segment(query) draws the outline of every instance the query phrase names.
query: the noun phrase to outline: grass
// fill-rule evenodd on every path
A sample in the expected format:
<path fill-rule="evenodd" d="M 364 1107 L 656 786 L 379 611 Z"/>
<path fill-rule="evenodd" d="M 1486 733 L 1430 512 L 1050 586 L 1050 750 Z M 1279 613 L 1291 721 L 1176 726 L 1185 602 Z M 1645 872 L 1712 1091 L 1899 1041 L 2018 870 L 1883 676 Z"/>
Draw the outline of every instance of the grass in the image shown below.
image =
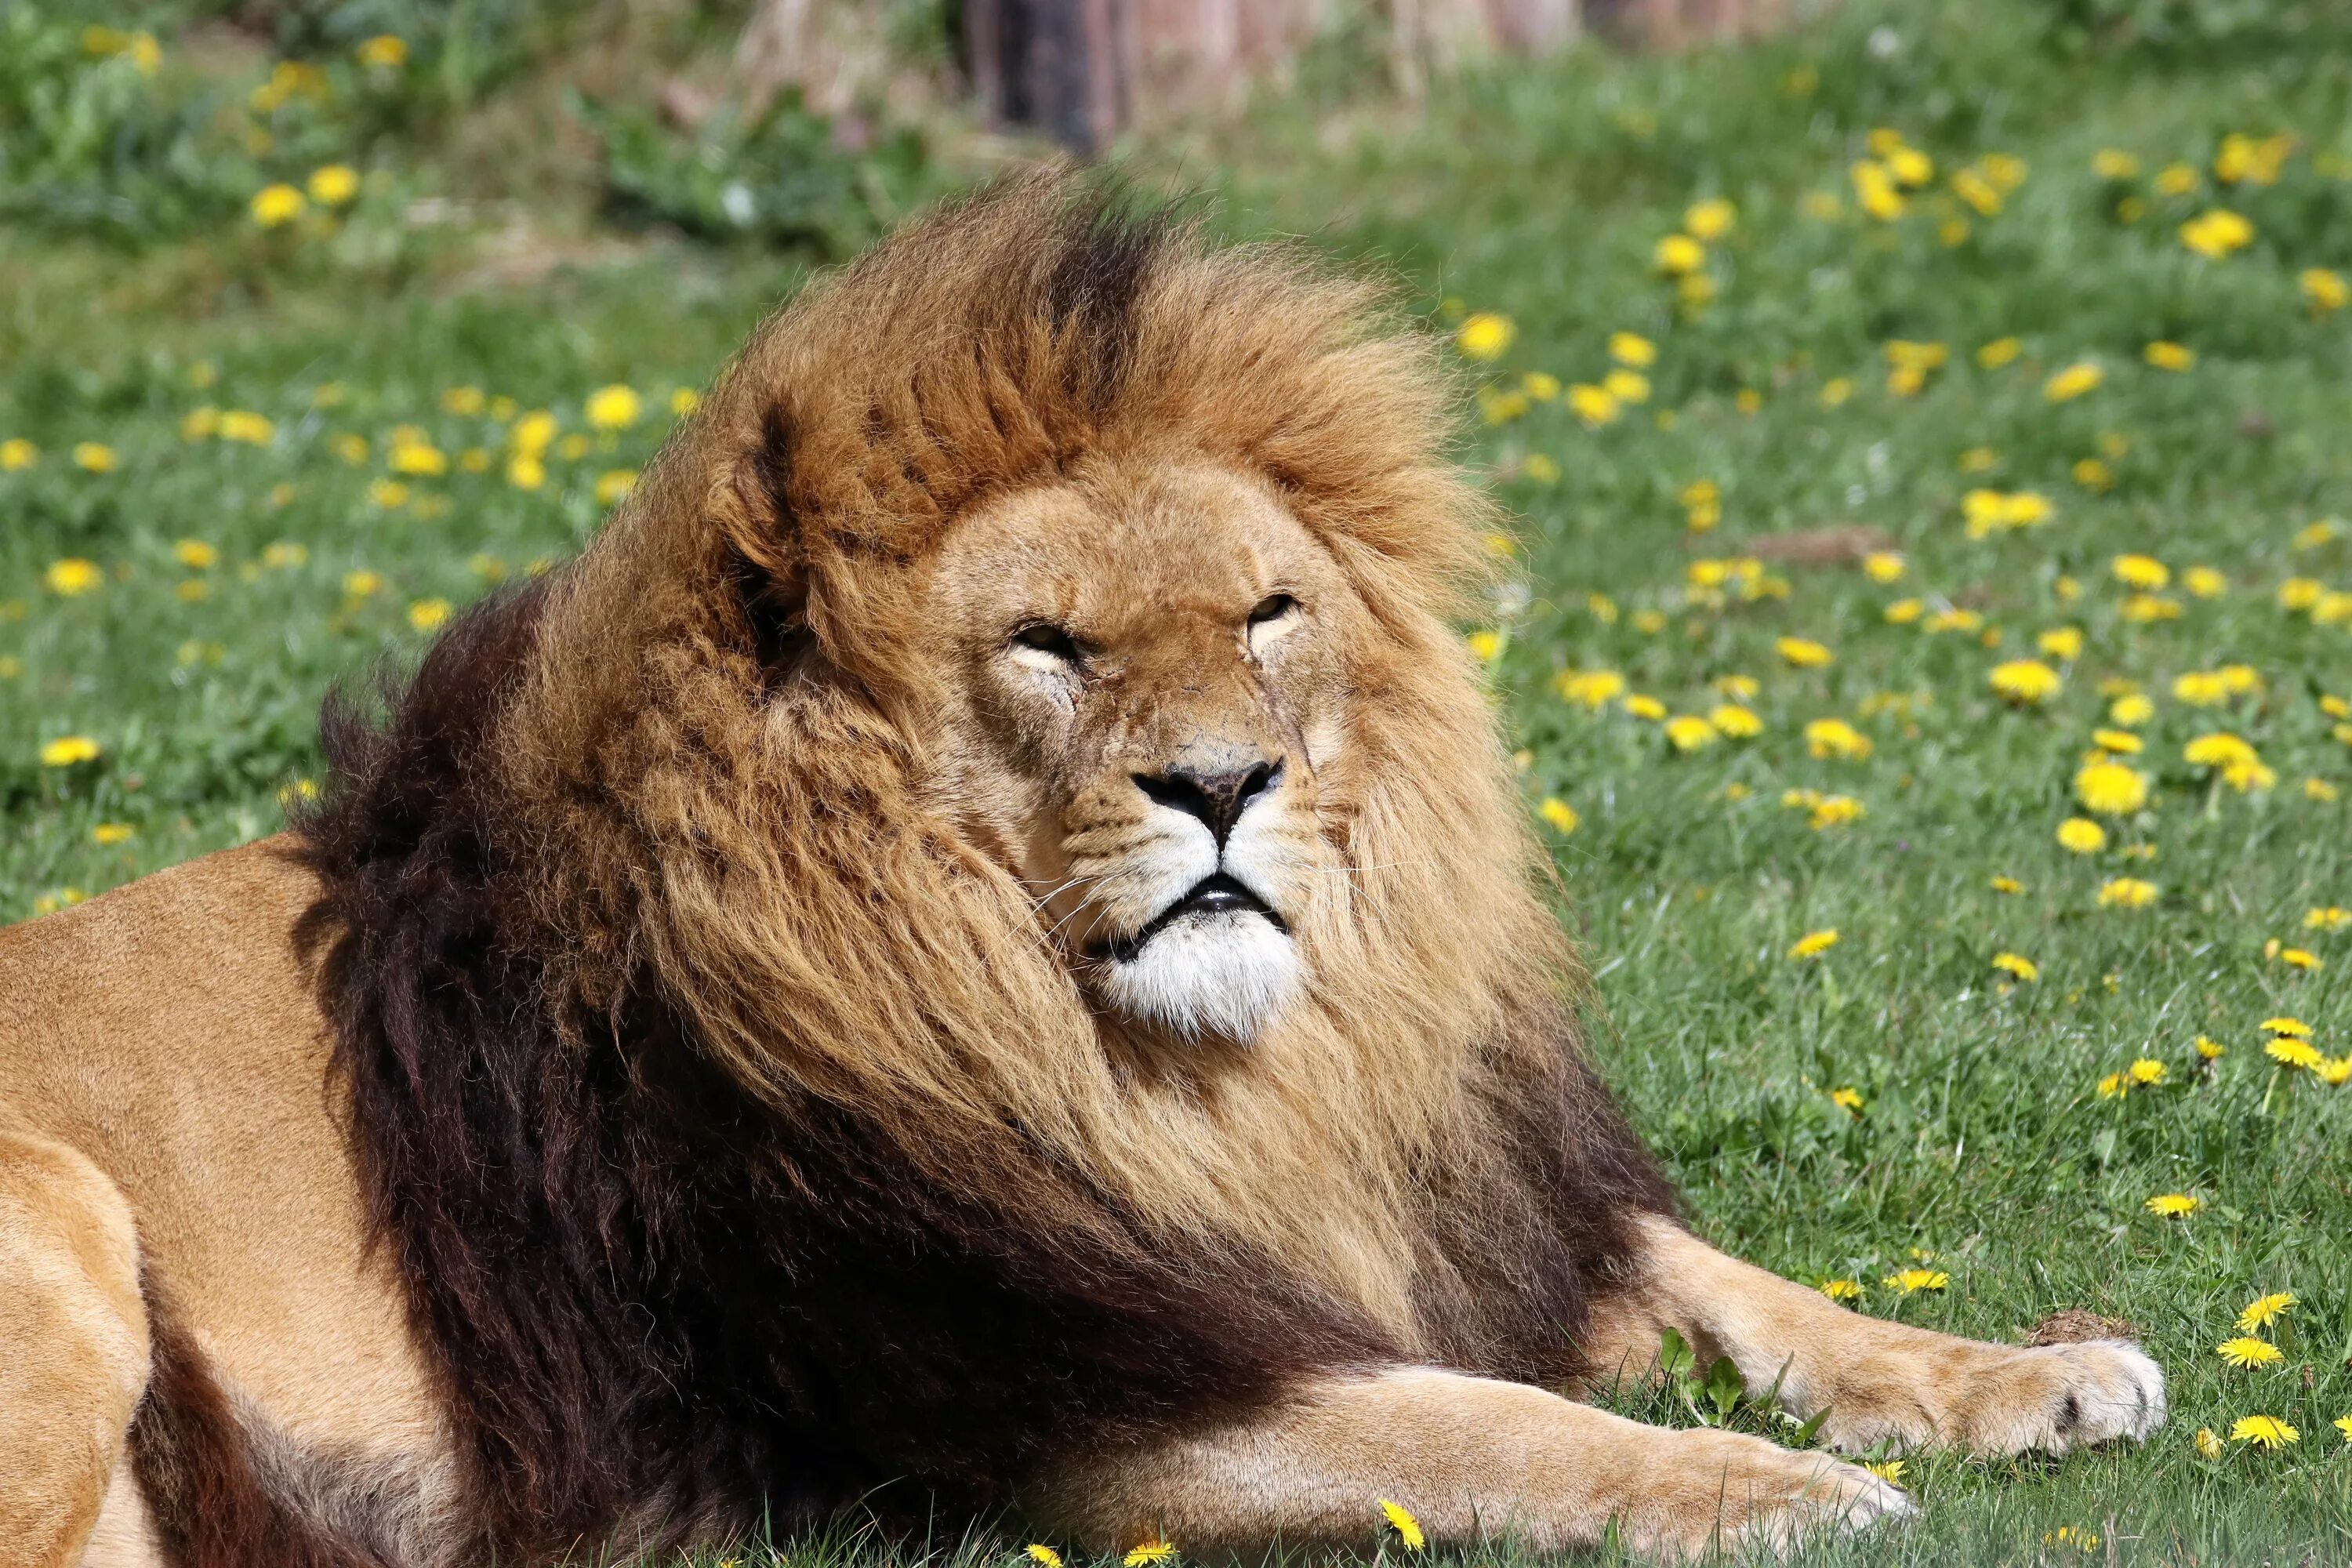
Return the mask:
<path fill-rule="evenodd" d="M 1450 330 L 1468 312 L 1507 316 L 1516 333 L 1498 359 L 1465 363 L 1471 444 L 1520 533 L 1489 633 L 1501 711 L 1524 749 L 1529 803 L 1563 802 L 1580 820 L 1553 841 L 1608 1017 L 1599 1053 L 1712 1238 L 1801 1279 L 1860 1281 L 1863 1310 L 1997 1339 L 2068 1306 L 2128 1318 L 2170 1376 L 2173 1418 L 2145 1448 L 2019 1462 L 1907 1461 L 1927 1520 L 1895 1535 L 1811 1552 L 1820 1563 L 2343 1563 L 2352 1547 L 2352 1092 L 2265 1055 L 2263 1019 L 2301 1017 L 2329 1058 L 2352 1054 L 2352 931 L 2306 927 L 2307 911 L 2352 903 L 2352 734 L 2319 699 L 2352 696 L 2352 626 L 2279 605 L 2290 577 L 2352 591 L 2352 529 L 2309 526 L 2352 507 L 2352 310 L 2315 311 L 2298 274 L 2352 266 L 2352 54 L 2338 37 L 2252 41 L 2180 58 L 2060 47 L 2023 2 L 1850 11 L 1759 49 L 1633 61 L 1592 51 L 1443 88 L 1418 115 L 1333 94 L 1318 68 L 1237 126 L 1138 152 L 1139 174 L 1209 182 L 1233 233 L 1287 232 L 1400 274 L 1408 300 Z M 276 258 L 229 234 L 126 254 L 0 232 L 0 435 L 36 442 L 40 460 L 0 477 L 0 912 L 12 919 L 277 826 L 279 792 L 315 772 L 311 718 L 327 682 L 413 653 L 436 605 L 577 546 L 600 516 L 595 480 L 650 455 L 673 388 L 698 385 L 796 269 L 766 258 L 637 239 L 520 286 L 481 282 L 479 236 L 394 268 Z M 2124 682 L 2154 700 L 2130 764 L 2153 786 L 2145 810 L 2105 817 L 2105 851 L 2062 850 L 2077 773 Z M 1675 714 L 1706 715 L 1744 675 L 1762 733 L 1678 752 L 1658 722 L 1562 697 L 1561 673 L 1610 671 Z M 1618 331 L 1655 343 L 1647 399 L 1591 427 L 1556 399 L 1513 403 L 1529 372 L 1597 384 Z M 443 397 L 464 386 L 552 412 L 584 444 L 532 492 L 506 480 L 509 426 Z M 1861 215 L 1847 169 L 1884 125 L 1934 159 L 1936 179 L 1889 223 Z M 1738 217 L 1706 257 L 1717 298 L 1694 310 L 1652 263 L 1692 202 L 1723 196 Z M 2233 1371 L 2213 1353 L 2247 1300 L 2292 1290 L 2275 1365 Z M 2224 730 L 2253 744 L 2275 783 L 2242 792 L 2182 758 L 2192 738 Z M 2219 184 L 2212 161 L 2228 133 L 2297 137 L 2273 184 Z M 1970 539 L 1963 497 L 1979 487 L 2046 497 L 2047 522 Z M 2026 174 L 1990 216 L 1960 205 L 1948 180 L 1991 153 L 2022 158 Z M 2297 1445 L 2200 1458 L 2194 1435 L 2263 1413 L 2295 1426 Z M 398 425 L 414 424 L 451 468 L 374 495 Z M 2178 226 L 2216 205 L 2252 220 L 2252 243 L 2221 259 L 2191 253 Z M 2110 563 L 2126 552 L 2163 562 L 2174 618 L 2142 619 Z M 2003 702 L 1987 683 L 1996 664 L 2040 656 L 2063 684 L 2038 706 Z M 2174 696 L 2177 677 L 2242 663 L 2260 688 L 2204 708 Z M 203 405 L 267 416 L 263 445 L 182 435 Z M 585 399 L 608 382 L 635 386 L 646 412 L 625 429 L 590 431 Z M 1913 395 L 1889 388 L 1889 341 L 1947 346 Z M 1804 726 L 1835 716 L 1871 741 L 1866 760 L 1814 757 Z M 1884 584 L 1836 554 L 1850 525 L 1905 565 Z M 1789 790 L 1847 796 L 1866 814 L 1819 828 Z M 43 576 L 61 558 L 94 562 L 103 584 L 64 597 Z M 873 1549 L 844 1536 L 794 1546 L 794 1559 L 872 1562 Z M 1695 533 L 1683 494 L 1700 479 L 1718 487 L 1721 521 Z M 1917 1250 L 1948 1283 L 1908 1294 L 1884 1285 Z M 2078 362 L 2104 372 L 2089 393 L 2053 403 L 2045 382 Z M 66 734 L 98 742 L 95 762 L 45 767 L 41 746 Z M 2159 889 L 2149 908 L 2103 906 L 2101 889 L 2127 876 Z M 2146 1058 L 2166 1081 L 2103 1098 L 2100 1081 Z M 1796 636 L 1833 650 L 1826 668 L 1792 668 L 1776 645 Z M 1669 1395 L 1627 1392 L 1623 1409 L 1690 1421 Z M 2081 628 L 2077 657 L 2036 655 L 2041 633 Z M 2196 352 L 2185 373 L 2142 359 L 2159 339 Z M 2193 189 L 2164 195 L 2154 176 L 2176 160 L 2194 166 Z M 2103 148 L 2135 153 L 2136 177 L 2095 175 Z M 79 441 L 113 448 L 110 473 L 73 466 Z M 1702 562 L 1765 557 L 1714 589 Z M 1839 937 L 1813 961 L 1786 956 L 1808 931 Z M 2144 1206 L 2170 1192 L 2200 1200 L 2185 1220 Z M 1981 368 L 1979 347 L 2012 336 L 2014 363 Z M 1991 966 L 2001 952 L 2032 961 L 2030 984 Z M 219 552 L 201 570 L 175 558 L 182 539 Z M 2190 566 L 2221 574 L 2211 597 L 2186 590 Z"/>

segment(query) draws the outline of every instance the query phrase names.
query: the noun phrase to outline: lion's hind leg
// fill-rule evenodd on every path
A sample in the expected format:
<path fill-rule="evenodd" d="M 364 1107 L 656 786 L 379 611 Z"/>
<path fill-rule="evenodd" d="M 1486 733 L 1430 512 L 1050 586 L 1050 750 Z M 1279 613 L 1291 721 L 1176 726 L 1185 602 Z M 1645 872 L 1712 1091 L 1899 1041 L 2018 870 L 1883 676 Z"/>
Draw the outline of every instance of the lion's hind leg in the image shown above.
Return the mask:
<path fill-rule="evenodd" d="M 1818 1292 L 1726 1256 L 1664 1219 L 1644 1219 L 1635 1267 L 1622 1287 L 1595 1313 L 1586 1353 L 1600 1375 L 1643 1372 L 1654 1361 L 1662 1330 L 1672 1326 L 1705 1358 L 1730 1357 L 1752 1394 L 1775 1387 L 1782 1403 L 1802 1416 L 1825 1411 L 1823 1439 L 1843 1452 L 1937 1445 L 1990 1456 L 2035 1450 L 2057 1453 L 2116 1438 L 2142 1439 L 2162 1423 L 2167 1409 L 2162 1372 L 2137 1345 L 2117 1339 L 2028 1348 L 1977 1342 L 1865 1316 L 1840 1307 Z"/>
<path fill-rule="evenodd" d="M 0 1128 L 0 1568 L 60 1568 L 79 1561 L 118 1468 L 126 1432 L 148 1376 L 148 1336 L 140 1283 L 138 1242 L 130 1209 L 119 1190 L 89 1161 L 63 1144 Z"/>

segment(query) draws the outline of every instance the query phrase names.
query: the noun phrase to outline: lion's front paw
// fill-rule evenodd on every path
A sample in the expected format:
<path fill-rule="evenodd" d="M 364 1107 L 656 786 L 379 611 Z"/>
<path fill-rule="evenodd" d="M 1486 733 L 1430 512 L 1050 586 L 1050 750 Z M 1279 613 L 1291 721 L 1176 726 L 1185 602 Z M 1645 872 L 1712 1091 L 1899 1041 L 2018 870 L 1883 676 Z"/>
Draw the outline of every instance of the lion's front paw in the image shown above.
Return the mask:
<path fill-rule="evenodd" d="M 1960 1342 L 1876 1357 L 1842 1382 L 1850 1394 L 1833 1404 L 1823 1431 L 1832 1447 L 1852 1453 L 1888 1442 L 1905 1447 L 1938 1444 L 1985 1455 L 2007 1455 L 2035 1449 L 2055 1454 L 2116 1438 L 2142 1439 L 2162 1423 L 2167 1410 L 2162 1371 L 2137 1344 L 2112 1339 L 2034 1348 L 2014 1348 Z"/>
<path fill-rule="evenodd" d="M 1909 1517 L 1918 1510 L 1907 1494 L 1863 1468 L 1815 1452 L 1785 1449 L 1759 1438 L 1717 1432 L 1678 1432 L 1640 1505 L 1626 1510 L 1621 1525 L 1629 1546 L 1670 1562 L 1682 1562 L 1759 1542 L 1783 1552 L 1806 1536 L 1840 1530 L 1859 1530 L 1882 1521 Z"/>

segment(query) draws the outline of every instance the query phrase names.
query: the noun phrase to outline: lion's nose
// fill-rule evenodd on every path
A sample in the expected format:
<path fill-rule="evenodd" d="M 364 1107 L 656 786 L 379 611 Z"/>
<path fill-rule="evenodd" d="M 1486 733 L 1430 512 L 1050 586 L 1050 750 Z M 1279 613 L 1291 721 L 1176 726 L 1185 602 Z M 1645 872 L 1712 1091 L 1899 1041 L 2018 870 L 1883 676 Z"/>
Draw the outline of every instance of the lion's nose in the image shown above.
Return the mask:
<path fill-rule="evenodd" d="M 1276 787 L 1282 776 L 1283 763 L 1263 759 L 1244 770 L 1204 771 L 1178 766 L 1158 774 L 1135 773 L 1135 783 L 1151 801 L 1194 816 L 1207 826 L 1220 849 L 1252 799 Z"/>

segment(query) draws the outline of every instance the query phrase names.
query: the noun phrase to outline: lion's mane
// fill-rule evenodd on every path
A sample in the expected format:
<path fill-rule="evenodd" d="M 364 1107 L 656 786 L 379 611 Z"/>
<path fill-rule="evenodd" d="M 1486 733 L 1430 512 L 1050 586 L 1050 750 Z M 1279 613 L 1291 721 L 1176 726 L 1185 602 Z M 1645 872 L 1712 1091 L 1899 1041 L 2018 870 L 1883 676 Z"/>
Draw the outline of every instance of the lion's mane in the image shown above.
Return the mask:
<path fill-rule="evenodd" d="M 309 926 L 373 1215 L 437 1368 L 486 1546 L 530 1552 L 628 1529 L 672 1533 L 814 1514 L 902 1476 L 992 1504 L 1060 1450 L 1144 1437 L 1273 1400 L 1304 1373 L 1416 1359 L 1552 1383 L 1575 1373 L 1574 1331 L 1633 1212 L 1670 1202 L 1576 1042 L 1573 963 L 1556 927 L 1483 694 L 1447 622 L 1474 572 L 1483 507 L 1445 455 L 1450 390 L 1428 342 L 1383 316 L 1375 293 L 1277 248 L 1227 248 L 1055 178 L 1006 184 L 916 225 L 769 319 L 581 559 L 461 618 L 375 717 L 330 702 L 331 786 L 300 831 L 324 890 Z M 1372 608 L 1384 644 L 1360 656 L 1354 783 L 1328 813 L 1351 862 L 1348 893 L 1313 937 L 1312 991 L 1260 1047 L 1169 1060 L 1098 1019 L 1049 950 L 1026 893 L 926 805 L 927 735 L 941 675 L 912 655 L 929 551 L 975 500 L 1084 466 L 1166 455 L 1265 475 Z"/>

